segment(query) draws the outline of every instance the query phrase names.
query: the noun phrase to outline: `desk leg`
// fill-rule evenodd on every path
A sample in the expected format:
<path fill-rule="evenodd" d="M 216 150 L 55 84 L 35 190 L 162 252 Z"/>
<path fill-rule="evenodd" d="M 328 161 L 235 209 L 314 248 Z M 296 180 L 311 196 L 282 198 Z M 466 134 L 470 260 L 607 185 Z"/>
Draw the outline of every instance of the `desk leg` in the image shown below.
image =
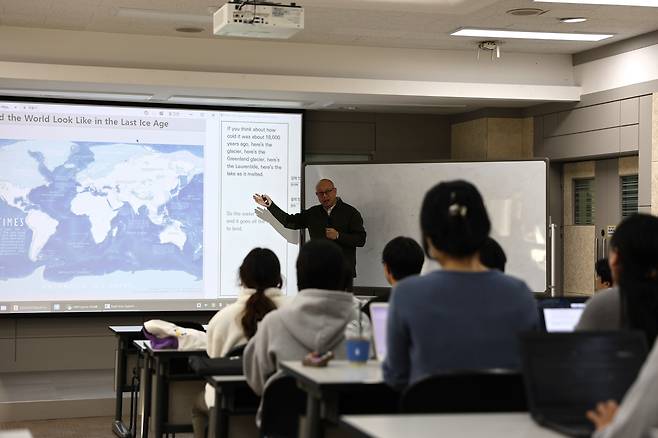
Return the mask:
<path fill-rule="evenodd" d="M 142 353 L 142 358 L 141 362 L 142 366 L 141 374 L 142 376 L 141 381 L 143 382 L 142 395 L 142 404 L 140 434 L 140 438 L 148 438 L 148 431 L 151 409 L 151 401 L 152 381 L 150 360 L 146 354 Z"/>
<path fill-rule="evenodd" d="M 115 405 L 115 421 L 122 421 L 123 388 L 126 378 L 126 371 L 127 363 L 126 365 L 125 343 L 119 335 L 118 337 L 118 342 L 116 359 L 115 370 L 116 368 L 115 377 L 116 400 Z"/>
<path fill-rule="evenodd" d="M 223 395 L 218 388 L 214 388 L 215 393 L 214 402 L 214 406 L 209 410 L 208 437 L 213 438 L 228 438 L 228 417 L 225 412 L 224 399 Z"/>
<path fill-rule="evenodd" d="M 162 438 L 164 431 L 164 423 L 168 418 L 168 393 L 165 378 L 165 373 L 167 372 L 166 365 L 160 358 L 156 357 L 154 360 L 154 364 L 153 368 L 155 373 L 154 397 L 156 406 L 153 415 L 153 422 L 154 438 Z"/>
<path fill-rule="evenodd" d="M 323 438 L 324 434 L 320 416 L 321 403 L 319 399 L 315 397 L 310 393 L 307 393 L 307 401 L 306 418 L 302 438 Z"/>

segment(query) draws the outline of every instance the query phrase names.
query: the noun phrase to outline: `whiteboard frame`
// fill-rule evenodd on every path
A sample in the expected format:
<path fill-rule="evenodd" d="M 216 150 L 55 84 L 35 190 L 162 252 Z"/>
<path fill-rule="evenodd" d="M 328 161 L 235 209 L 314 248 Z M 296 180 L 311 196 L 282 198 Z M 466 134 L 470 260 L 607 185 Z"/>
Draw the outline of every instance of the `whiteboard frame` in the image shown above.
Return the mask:
<path fill-rule="evenodd" d="M 302 210 L 306 209 L 306 201 L 305 197 L 306 189 L 306 167 L 311 166 L 338 165 L 358 165 L 381 164 L 437 164 L 460 163 L 466 164 L 471 163 L 491 163 L 514 162 L 544 162 L 545 166 L 545 186 L 546 190 L 545 205 L 545 210 L 546 214 L 545 221 L 546 251 L 547 256 L 546 271 L 546 289 L 542 292 L 533 291 L 536 298 L 548 298 L 552 297 L 551 292 L 553 285 L 551 283 L 551 271 L 553 268 L 553 255 L 551 249 L 551 242 L 554 236 L 550 235 L 550 214 L 549 210 L 550 202 L 550 186 L 549 181 L 550 161 L 548 157 L 542 158 L 516 159 L 492 160 L 433 160 L 373 161 L 339 161 L 335 162 L 329 161 L 307 163 L 303 160 L 302 165 L 301 204 Z M 383 289 L 389 289 L 376 286 L 354 286 L 355 292 L 362 292 L 373 291 L 375 295 L 380 295 Z M 306 229 L 300 230 L 300 247 L 306 240 Z"/>

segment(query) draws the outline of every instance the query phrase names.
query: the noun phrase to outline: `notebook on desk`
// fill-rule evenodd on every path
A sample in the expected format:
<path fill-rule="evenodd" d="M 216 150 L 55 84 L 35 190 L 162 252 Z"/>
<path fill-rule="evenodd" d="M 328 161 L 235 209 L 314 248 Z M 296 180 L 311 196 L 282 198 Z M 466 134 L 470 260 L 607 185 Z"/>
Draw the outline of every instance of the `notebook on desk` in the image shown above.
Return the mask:
<path fill-rule="evenodd" d="M 573 437 L 589 437 L 594 430 L 593 424 L 586 418 L 586 411 L 594 408 L 598 402 L 610 400 L 621 401 L 625 393 L 634 381 L 646 357 L 647 350 L 645 337 L 641 332 L 618 332 L 531 333 L 521 335 L 521 354 L 524 379 L 528 403 L 533 419 L 541 425 Z"/>
<path fill-rule="evenodd" d="M 374 346 L 377 360 L 382 361 L 386 358 L 386 330 L 389 305 L 388 303 L 370 303 L 370 313 L 372 322 Z"/>

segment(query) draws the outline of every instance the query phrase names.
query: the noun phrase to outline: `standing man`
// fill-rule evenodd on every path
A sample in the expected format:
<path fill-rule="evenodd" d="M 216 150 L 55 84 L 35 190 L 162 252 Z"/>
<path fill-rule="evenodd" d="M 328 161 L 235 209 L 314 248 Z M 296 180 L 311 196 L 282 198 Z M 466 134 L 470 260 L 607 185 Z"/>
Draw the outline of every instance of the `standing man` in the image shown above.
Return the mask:
<path fill-rule="evenodd" d="M 289 229 L 299 229 L 308 228 L 311 239 L 327 239 L 333 241 L 340 246 L 347 262 L 352 271 L 352 277 L 356 277 L 356 248 L 365 246 L 366 239 L 366 232 L 363 225 L 363 220 L 359 212 L 352 206 L 344 202 L 337 195 L 337 190 L 332 181 L 328 179 L 322 179 L 316 185 L 315 192 L 320 204 L 292 215 L 288 214 L 282 210 L 265 194 L 261 195 L 255 194 L 253 197 L 257 204 L 267 208 L 278 221 L 285 227 Z"/>

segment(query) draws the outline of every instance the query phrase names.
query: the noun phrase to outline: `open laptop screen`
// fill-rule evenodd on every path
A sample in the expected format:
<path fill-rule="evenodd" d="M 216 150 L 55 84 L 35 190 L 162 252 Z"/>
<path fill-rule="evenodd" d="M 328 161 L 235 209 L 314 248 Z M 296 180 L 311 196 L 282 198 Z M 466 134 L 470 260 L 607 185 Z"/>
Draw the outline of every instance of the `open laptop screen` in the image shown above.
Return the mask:
<path fill-rule="evenodd" d="M 584 309 L 582 308 L 543 308 L 543 317 L 545 324 L 545 328 L 547 332 L 572 332 L 577 324 Z"/>
<path fill-rule="evenodd" d="M 370 313 L 372 321 L 374 342 L 376 355 L 379 361 L 384 361 L 386 354 L 386 331 L 389 303 L 372 303 L 370 306 Z"/>

